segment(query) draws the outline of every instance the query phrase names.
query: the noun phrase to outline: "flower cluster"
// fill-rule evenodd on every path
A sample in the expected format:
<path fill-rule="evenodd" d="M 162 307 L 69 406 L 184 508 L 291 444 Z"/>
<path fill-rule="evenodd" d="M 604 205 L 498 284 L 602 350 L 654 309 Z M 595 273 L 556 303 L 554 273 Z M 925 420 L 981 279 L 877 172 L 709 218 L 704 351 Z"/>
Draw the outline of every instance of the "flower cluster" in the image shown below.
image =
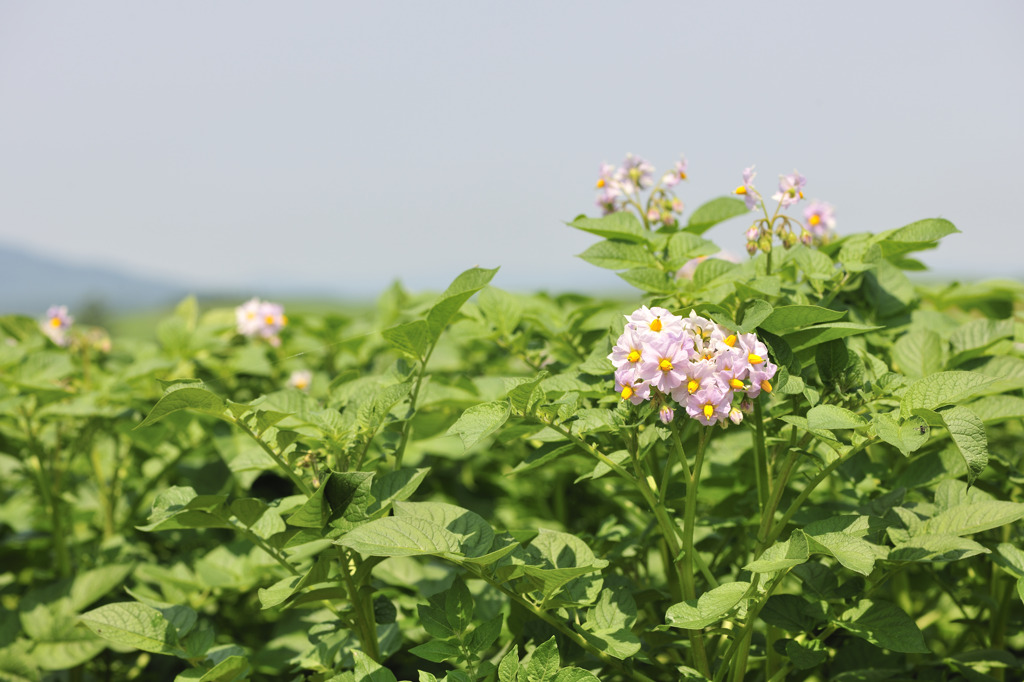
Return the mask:
<path fill-rule="evenodd" d="M 654 184 L 654 168 L 648 161 L 628 153 L 620 167 L 605 163 L 600 166 L 596 187 L 599 192 L 596 202 L 605 215 L 625 210 L 630 206 L 634 207 L 644 218 L 649 226 L 659 224 L 669 226 L 676 225 L 684 207 L 682 202 L 669 191 L 687 177 L 687 161 L 682 158 Z M 640 193 L 648 189 L 653 189 L 646 202 L 641 202 Z"/>
<path fill-rule="evenodd" d="M 284 314 L 283 305 L 262 301 L 256 297 L 235 308 L 238 333 L 248 337 L 261 337 L 267 339 L 272 345 L 276 346 L 280 344 L 279 332 L 287 325 L 287 318 Z"/>
<path fill-rule="evenodd" d="M 676 406 L 685 407 L 686 414 L 707 426 L 741 422 L 745 411 L 751 408 L 750 400 L 773 390 L 770 382 L 778 369 L 768 358 L 766 346 L 752 333 L 737 335 L 692 311 L 688 317 L 678 316 L 663 308 L 643 306 L 626 317 L 627 322 L 608 359 L 615 365 L 615 385 L 622 398 L 636 405 L 651 399 L 659 408 L 659 417 L 666 424 L 674 418 Z M 733 404 L 738 397 L 740 402 L 738 407 Z"/>
<path fill-rule="evenodd" d="M 66 306 L 51 306 L 46 313 L 46 319 L 40 325 L 41 331 L 57 345 L 62 347 L 66 347 L 71 343 L 67 333 L 75 319 L 68 314 L 68 310 Z"/>
<path fill-rule="evenodd" d="M 766 253 L 770 252 L 774 235 L 778 237 L 785 248 L 790 248 L 799 241 L 809 246 L 823 245 L 831 241 L 835 224 L 834 209 L 831 205 L 817 200 L 810 202 L 804 212 L 804 224 L 780 212 L 806 199 L 803 192 L 807 179 L 796 171 L 791 174 L 780 176 L 778 190 L 771 198 L 778 203 L 770 218 L 763 199 L 752 183 L 756 174 L 752 166 L 743 170 L 743 182 L 733 193 L 744 198 L 748 210 L 762 209 L 766 218 L 756 220 L 746 232 L 747 250 L 752 256 L 759 250 Z M 799 228 L 799 237 L 793 229 L 795 223 Z"/>

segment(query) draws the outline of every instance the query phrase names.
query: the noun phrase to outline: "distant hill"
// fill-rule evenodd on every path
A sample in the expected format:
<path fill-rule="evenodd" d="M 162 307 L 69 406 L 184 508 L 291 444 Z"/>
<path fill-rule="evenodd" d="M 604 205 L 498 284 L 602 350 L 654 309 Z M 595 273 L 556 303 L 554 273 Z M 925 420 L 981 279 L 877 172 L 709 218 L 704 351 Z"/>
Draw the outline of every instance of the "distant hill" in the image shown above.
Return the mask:
<path fill-rule="evenodd" d="M 34 316 L 42 316 L 50 305 L 67 305 L 73 312 L 89 306 L 120 312 L 153 306 L 171 305 L 188 294 L 186 287 L 177 284 L 125 274 L 109 268 L 80 265 L 49 258 L 11 247 L 0 245 L 0 314 L 19 313 Z"/>

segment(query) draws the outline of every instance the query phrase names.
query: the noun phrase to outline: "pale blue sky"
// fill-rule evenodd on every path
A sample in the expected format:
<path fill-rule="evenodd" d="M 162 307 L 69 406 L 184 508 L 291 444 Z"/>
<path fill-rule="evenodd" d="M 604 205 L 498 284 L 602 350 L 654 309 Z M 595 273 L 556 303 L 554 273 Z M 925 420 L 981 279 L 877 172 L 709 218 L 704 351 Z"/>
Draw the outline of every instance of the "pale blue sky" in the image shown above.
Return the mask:
<path fill-rule="evenodd" d="M 573 257 L 595 240 L 562 224 L 579 213 L 595 214 L 593 185 L 598 165 L 634 152 L 664 170 L 683 152 L 690 161 L 690 178 L 679 194 L 690 208 L 736 187 L 743 167 L 756 163 L 760 189 L 770 195 L 779 174 L 797 169 L 808 178 L 806 194 L 835 204 L 839 231 L 885 230 L 925 217 L 945 216 L 963 231 L 923 258 L 939 274 L 1022 275 L 1019 207 L 1024 129 L 1024 2 L 737 2 L 723 3 L 519 2 L 515 3 L 195 2 L 0 2 L 0 241 L 66 259 L 105 265 L 201 287 L 256 287 L 296 280 L 351 296 L 377 292 L 397 277 L 413 288 L 440 288 L 467 266 L 503 266 L 494 284 L 511 289 L 598 290 L 617 286 L 618 278 Z M 709 234 L 725 247 L 741 252 L 745 223 L 739 219 Z"/>

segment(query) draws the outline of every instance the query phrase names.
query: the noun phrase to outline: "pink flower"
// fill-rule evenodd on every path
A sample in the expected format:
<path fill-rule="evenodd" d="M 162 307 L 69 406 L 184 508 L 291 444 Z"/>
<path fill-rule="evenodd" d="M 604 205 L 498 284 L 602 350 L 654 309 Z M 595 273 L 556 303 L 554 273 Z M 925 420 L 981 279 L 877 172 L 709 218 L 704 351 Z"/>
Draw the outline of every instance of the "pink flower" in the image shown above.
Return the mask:
<path fill-rule="evenodd" d="M 663 176 L 662 182 L 665 186 L 670 188 L 675 186 L 681 181 L 687 179 L 687 162 L 684 156 L 680 160 L 675 163 L 674 167 Z"/>
<path fill-rule="evenodd" d="M 753 186 L 752 182 L 757 173 L 753 171 L 754 166 L 746 168 L 743 172 L 743 184 L 735 189 L 734 193 L 744 198 L 748 210 L 753 210 L 761 203 L 761 196 Z"/>
<path fill-rule="evenodd" d="M 659 335 L 648 342 L 647 355 L 641 360 L 638 373 L 642 379 L 658 389 L 663 393 L 668 394 L 685 380 L 686 376 L 685 372 L 689 363 L 688 354 L 681 345 L 680 340 L 669 335 Z"/>
<path fill-rule="evenodd" d="M 689 416 L 696 419 L 705 426 L 711 426 L 728 417 L 733 392 L 724 391 L 718 384 L 714 383 L 692 395 L 686 400 L 686 410 Z"/>
<path fill-rule="evenodd" d="M 804 197 L 802 190 L 806 183 L 806 179 L 795 170 L 793 174 L 780 176 L 779 190 L 771 197 L 775 200 L 779 202 L 781 207 L 785 208 L 803 199 Z"/>
<path fill-rule="evenodd" d="M 634 329 L 627 328 L 617 341 L 611 352 L 607 357 L 618 370 L 627 365 L 634 369 L 642 358 L 643 350 L 643 345 L 639 333 Z"/>
<path fill-rule="evenodd" d="M 632 194 L 648 188 L 653 182 L 653 166 L 647 161 L 632 154 L 627 154 L 622 166 L 618 179 L 624 192 Z"/>
<path fill-rule="evenodd" d="M 834 229 L 835 225 L 834 208 L 830 204 L 815 200 L 808 205 L 804 212 L 805 224 L 807 229 L 811 235 L 819 240 L 827 236 L 830 231 Z"/>
<path fill-rule="evenodd" d="M 74 318 L 68 314 L 67 306 L 51 306 L 46 313 L 46 320 L 40 324 L 41 331 L 57 345 L 62 347 L 66 347 L 71 343 L 66 333 L 73 323 Z"/>
<path fill-rule="evenodd" d="M 668 335 L 677 334 L 682 331 L 682 318 L 661 307 L 648 308 L 643 306 L 627 317 L 627 327 L 637 330 L 640 334 L 642 339 L 646 340 L 654 336 L 664 334 Z"/>
<path fill-rule="evenodd" d="M 287 318 L 284 314 L 282 305 L 269 302 L 264 302 L 257 298 L 254 298 L 236 308 L 236 324 L 238 333 L 250 337 L 259 336 L 266 339 L 273 345 L 279 345 L 280 341 L 278 334 L 287 325 Z"/>
<path fill-rule="evenodd" d="M 308 392 L 311 384 L 312 376 L 312 372 L 307 369 L 300 369 L 292 372 L 287 383 L 288 387 L 297 389 L 301 391 Z"/>

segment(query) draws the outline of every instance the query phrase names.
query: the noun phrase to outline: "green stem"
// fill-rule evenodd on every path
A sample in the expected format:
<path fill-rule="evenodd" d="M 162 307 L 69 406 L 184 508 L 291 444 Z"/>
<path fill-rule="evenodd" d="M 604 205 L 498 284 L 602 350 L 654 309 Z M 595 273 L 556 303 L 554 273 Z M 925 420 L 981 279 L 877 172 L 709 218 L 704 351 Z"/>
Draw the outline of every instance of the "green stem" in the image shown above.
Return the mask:
<path fill-rule="evenodd" d="M 560 424 L 547 420 L 539 419 L 539 421 L 565 436 L 577 444 L 589 454 L 603 463 L 623 479 L 636 484 L 636 480 L 628 471 L 608 457 L 591 444 Z"/>
<path fill-rule="evenodd" d="M 722 659 L 720 666 L 714 677 L 714 682 L 722 682 L 729 668 L 730 663 L 742 644 L 746 643 L 748 647 L 754 624 L 761 610 L 777 587 L 778 587 L 790 569 L 784 569 L 777 575 L 769 585 L 764 595 L 748 610 L 747 619 L 738 637 L 732 640 Z M 736 670 L 744 669 L 737 679 L 742 680 L 745 670 L 745 661 L 743 666 L 738 665 L 738 660 Z M 756 589 L 756 583 L 752 583 L 748 593 Z"/>
<path fill-rule="evenodd" d="M 231 422 L 240 428 L 256 442 L 273 460 L 277 465 L 307 497 L 312 497 L 314 492 L 310 486 L 296 473 L 292 467 L 265 442 L 252 431 L 246 424 L 241 421 L 233 418 Z"/>
<path fill-rule="evenodd" d="M 394 453 L 395 461 L 393 470 L 398 471 L 401 467 L 404 454 L 410 435 L 412 427 L 411 423 L 415 413 L 416 405 L 423 381 L 427 364 L 436 346 L 436 339 L 420 361 L 420 367 L 412 390 L 410 394 L 410 401 L 408 413 L 408 417 L 402 426 L 400 441 Z"/>
<path fill-rule="evenodd" d="M 839 457 L 824 468 L 808 483 L 787 510 L 778 524 L 765 541 L 765 547 L 770 546 L 779 536 L 792 517 L 800 508 L 817 486 L 823 481 L 836 469 L 873 442 L 873 439 L 866 439 L 862 444 L 853 447 L 845 454 Z"/>
<path fill-rule="evenodd" d="M 759 510 L 763 519 L 765 514 L 769 498 L 767 455 L 765 445 L 764 422 L 761 402 L 758 398 L 753 403 L 753 416 L 755 424 L 754 446 L 755 462 L 755 474 L 757 489 Z"/>
<path fill-rule="evenodd" d="M 708 428 L 703 428 L 699 431 L 698 449 L 693 467 L 688 481 L 684 511 L 683 566 L 683 581 L 684 597 L 688 600 L 696 600 L 696 593 L 693 573 L 694 561 L 694 535 L 696 515 L 696 506 L 700 476 L 708 438 Z M 695 668 L 706 676 L 711 675 L 704 643 L 703 634 L 701 630 L 690 630 L 690 637 L 693 648 Z"/>
<path fill-rule="evenodd" d="M 376 623 L 372 607 L 353 579 L 353 573 L 351 569 L 353 558 L 346 552 L 339 548 L 339 558 L 342 563 L 341 572 L 355 612 L 356 625 L 359 632 L 359 636 L 364 652 L 375 661 L 379 662 L 381 658 L 377 636 Z"/>
<path fill-rule="evenodd" d="M 51 530 L 58 572 L 61 577 L 68 577 L 71 573 L 69 552 L 67 548 L 60 505 L 60 493 L 55 484 L 57 479 L 55 472 L 54 457 L 48 458 L 39 441 L 28 412 L 23 407 L 22 415 L 29 446 L 34 455 L 28 459 L 29 465 L 35 475 L 45 506 L 50 510 Z M 44 463 L 49 458 L 50 464 L 47 472 Z"/>
<path fill-rule="evenodd" d="M 600 660 L 606 665 L 610 665 L 637 682 L 655 682 L 652 679 L 635 670 L 628 670 L 623 663 L 591 645 L 584 637 L 563 622 L 537 606 L 531 601 L 501 583 L 490 580 L 479 567 L 468 564 L 459 564 L 469 573 L 493 586 L 512 600 L 519 604 L 534 616 L 548 624 L 583 649 Z"/>
<path fill-rule="evenodd" d="M 229 521 L 234 526 L 235 530 L 252 542 L 282 566 L 295 576 L 299 576 L 300 572 L 262 538 L 249 528 L 237 522 Z"/>

